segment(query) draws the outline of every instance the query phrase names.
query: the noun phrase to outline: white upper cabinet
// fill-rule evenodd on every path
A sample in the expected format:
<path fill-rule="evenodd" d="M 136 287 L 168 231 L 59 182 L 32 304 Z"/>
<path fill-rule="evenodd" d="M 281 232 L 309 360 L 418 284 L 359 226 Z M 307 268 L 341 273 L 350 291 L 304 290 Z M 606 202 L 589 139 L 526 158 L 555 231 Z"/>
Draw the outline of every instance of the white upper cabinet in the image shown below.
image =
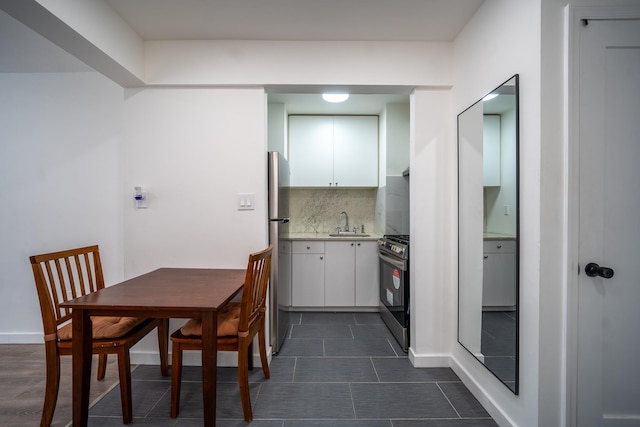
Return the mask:
<path fill-rule="evenodd" d="M 333 157 L 334 167 L 334 177 L 335 185 L 357 187 L 376 187 L 378 183 L 378 118 L 374 116 L 343 116 L 334 118 L 334 153 Z"/>
<path fill-rule="evenodd" d="M 289 116 L 289 157 L 291 172 L 291 185 L 299 187 L 378 187 L 378 116 Z"/>
<path fill-rule="evenodd" d="M 291 185 L 305 187 L 329 186 L 333 181 L 333 121 L 332 117 L 312 116 L 289 116 L 289 162 L 291 174 Z"/>

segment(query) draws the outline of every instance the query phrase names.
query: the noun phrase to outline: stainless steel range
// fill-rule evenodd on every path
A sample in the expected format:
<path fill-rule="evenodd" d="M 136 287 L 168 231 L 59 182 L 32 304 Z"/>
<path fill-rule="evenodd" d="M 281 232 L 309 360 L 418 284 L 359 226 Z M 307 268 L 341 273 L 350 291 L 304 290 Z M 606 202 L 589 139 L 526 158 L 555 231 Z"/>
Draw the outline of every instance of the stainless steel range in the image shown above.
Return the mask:
<path fill-rule="evenodd" d="M 410 319 L 409 306 L 410 297 L 409 282 L 409 235 L 386 235 L 378 241 L 378 245 L 380 264 L 380 312 L 383 320 L 402 347 L 404 351 L 408 352 Z"/>

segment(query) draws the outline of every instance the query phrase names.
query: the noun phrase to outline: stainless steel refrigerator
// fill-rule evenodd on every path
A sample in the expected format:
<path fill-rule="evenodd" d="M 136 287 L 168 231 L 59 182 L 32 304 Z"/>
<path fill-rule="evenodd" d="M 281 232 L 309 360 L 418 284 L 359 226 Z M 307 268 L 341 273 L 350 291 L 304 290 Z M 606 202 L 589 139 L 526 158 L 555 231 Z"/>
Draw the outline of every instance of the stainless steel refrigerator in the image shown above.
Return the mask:
<path fill-rule="evenodd" d="M 279 352 L 290 324 L 289 318 L 290 296 L 290 281 L 285 276 L 290 274 L 291 256 L 290 251 L 283 251 L 280 242 L 280 237 L 287 235 L 289 226 L 289 165 L 283 155 L 278 152 L 268 152 L 268 207 L 269 239 L 273 247 L 270 281 L 270 332 L 272 351 L 275 353 Z"/>

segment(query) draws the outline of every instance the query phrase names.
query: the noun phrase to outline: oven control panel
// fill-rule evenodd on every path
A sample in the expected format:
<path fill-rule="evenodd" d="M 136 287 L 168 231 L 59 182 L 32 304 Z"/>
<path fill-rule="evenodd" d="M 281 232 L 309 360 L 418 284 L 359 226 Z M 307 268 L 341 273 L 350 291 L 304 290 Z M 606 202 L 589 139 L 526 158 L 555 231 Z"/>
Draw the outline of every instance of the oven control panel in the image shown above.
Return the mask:
<path fill-rule="evenodd" d="M 385 236 L 378 241 L 378 247 L 380 252 L 389 254 L 402 259 L 408 259 L 408 241 L 400 241 L 403 239 L 398 239 L 393 237 L 389 237 Z"/>

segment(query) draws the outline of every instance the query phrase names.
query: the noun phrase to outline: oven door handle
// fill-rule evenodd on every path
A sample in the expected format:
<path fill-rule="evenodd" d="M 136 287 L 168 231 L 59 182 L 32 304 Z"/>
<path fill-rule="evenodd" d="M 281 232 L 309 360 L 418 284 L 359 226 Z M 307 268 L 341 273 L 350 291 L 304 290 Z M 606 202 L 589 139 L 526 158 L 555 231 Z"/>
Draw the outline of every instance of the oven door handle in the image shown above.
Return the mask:
<path fill-rule="evenodd" d="M 406 271 L 406 262 L 395 259 L 384 254 L 379 252 L 379 256 L 381 260 L 386 262 L 402 270 L 402 271 Z"/>

